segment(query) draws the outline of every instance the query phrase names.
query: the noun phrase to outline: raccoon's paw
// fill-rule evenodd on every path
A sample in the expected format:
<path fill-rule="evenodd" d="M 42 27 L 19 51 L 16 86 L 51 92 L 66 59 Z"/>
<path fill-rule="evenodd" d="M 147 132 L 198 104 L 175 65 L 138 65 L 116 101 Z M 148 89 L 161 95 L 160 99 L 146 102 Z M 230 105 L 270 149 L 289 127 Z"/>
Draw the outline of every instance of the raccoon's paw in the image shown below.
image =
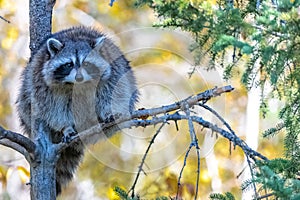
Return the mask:
<path fill-rule="evenodd" d="M 110 115 L 107 117 L 106 118 L 104 121 L 106 123 L 114 122 L 115 121 L 119 119 L 123 116 L 122 113 L 117 113 L 113 115 Z"/>
<path fill-rule="evenodd" d="M 63 130 L 63 135 L 64 135 L 62 139 L 63 142 L 65 143 L 69 143 L 74 136 L 77 135 L 77 132 L 73 126 L 67 126 L 69 127 L 65 127 Z"/>

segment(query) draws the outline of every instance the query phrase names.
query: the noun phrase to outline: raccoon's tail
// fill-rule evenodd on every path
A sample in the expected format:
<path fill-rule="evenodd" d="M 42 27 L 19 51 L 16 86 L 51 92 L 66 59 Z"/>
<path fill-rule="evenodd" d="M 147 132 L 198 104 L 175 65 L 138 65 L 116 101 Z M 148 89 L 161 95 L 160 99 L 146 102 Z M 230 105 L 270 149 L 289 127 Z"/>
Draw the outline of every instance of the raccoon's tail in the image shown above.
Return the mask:
<path fill-rule="evenodd" d="M 73 177 L 73 175 L 81 161 L 84 153 L 84 147 L 81 141 L 80 141 L 71 145 L 61 152 L 60 158 L 58 159 L 56 167 L 56 195 L 59 195 L 61 192 L 61 187 L 65 185 L 69 182 L 70 182 Z"/>

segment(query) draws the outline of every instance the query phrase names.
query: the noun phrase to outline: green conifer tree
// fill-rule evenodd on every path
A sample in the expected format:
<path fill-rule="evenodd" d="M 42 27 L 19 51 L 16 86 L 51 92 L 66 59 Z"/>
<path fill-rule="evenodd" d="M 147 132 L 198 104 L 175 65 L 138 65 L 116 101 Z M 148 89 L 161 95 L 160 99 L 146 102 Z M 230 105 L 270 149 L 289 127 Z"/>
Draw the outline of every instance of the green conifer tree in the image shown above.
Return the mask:
<path fill-rule="evenodd" d="M 213 1 L 191 0 L 137 0 L 137 6 L 147 5 L 154 10 L 160 20 L 154 26 L 173 28 L 179 28 L 192 34 L 196 42 L 190 48 L 195 56 L 195 66 L 200 63 L 204 53 L 210 55 L 211 61 L 209 68 L 213 68 L 217 65 L 224 67 L 224 78 L 228 79 L 234 76 L 235 72 L 242 69 L 241 81 L 249 90 L 253 87 L 261 87 L 262 91 L 261 98 L 261 110 L 264 116 L 268 109 L 267 98 L 271 97 L 280 99 L 285 104 L 280 112 L 278 125 L 262 133 L 264 137 L 272 137 L 281 131 L 285 132 L 284 144 L 285 154 L 283 158 L 271 160 L 266 162 L 256 162 L 255 178 L 243 184 L 244 190 L 254 182 L 261 185 L 257 192 L 265 192 L 264 196 L 279 199 L 300 199 L 300 146 L 299 142 L 300 124 L 300 28 L 300 0 L 266 0 L 262 1 L 224 0 L 219 0 L 214 5 Z M 232 199 L 231 195 L 212 194 L 211 199 Z M 272 90 L 268 96 L 265 90 L 266 85 L 271 86 Z M 232 60 L 226 60 L 229 54 Z M 260 76 L 257 82 L 256 76 Z"/>

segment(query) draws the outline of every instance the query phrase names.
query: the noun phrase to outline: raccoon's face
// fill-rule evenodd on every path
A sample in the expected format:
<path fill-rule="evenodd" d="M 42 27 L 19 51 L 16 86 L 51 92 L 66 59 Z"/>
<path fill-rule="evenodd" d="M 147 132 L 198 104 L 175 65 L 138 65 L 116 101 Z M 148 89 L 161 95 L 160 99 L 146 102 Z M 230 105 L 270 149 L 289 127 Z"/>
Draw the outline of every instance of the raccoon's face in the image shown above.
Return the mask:
<path fill-rule="evenodd" d="M 43 73 L 45 82 L 49 85 L 66 84 L 82 84 L 91 82 L 96 81 L 103 81 L 107 80 L 110 76 L 111 72 L 111 67 L 107 61 L 100 55 L 99 50 L 104 39 L 104 36 L 96 40 L 94 48 L 84 41 L 68 41 L 63 43 L 56 39 L 52 38 L 47 40 L 47 49 L 50 55 L 50 59 L 44 64 L 42 73 Z"/>

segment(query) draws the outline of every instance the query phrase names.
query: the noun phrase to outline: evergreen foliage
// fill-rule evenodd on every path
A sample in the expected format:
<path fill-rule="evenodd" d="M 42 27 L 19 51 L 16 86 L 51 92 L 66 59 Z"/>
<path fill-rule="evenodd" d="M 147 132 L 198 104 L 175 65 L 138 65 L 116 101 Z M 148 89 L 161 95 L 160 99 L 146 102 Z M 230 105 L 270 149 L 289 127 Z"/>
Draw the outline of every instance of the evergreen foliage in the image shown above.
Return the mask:
<path fill-rule="evenodd" d="M 126 191 L 121 188 L 117 186 L 114 189 L 114 191 L 121 200 L 137 200 L 141 199 L 138 195 L 133 197 L 130 197 Z M 158 197 L 154 200 L 167 200 L 170 198 L 164 197 Z"/>
<path fill-rule="evenodd" d="M 129 197 L 126 191 L 121 188 L 117 186 L 114 188 L 114 191 L 120 199 L 125 200 L 137 200 L 140 198 L 138 197 Z"/>
<path fill-rule="evenodd" d="M 204 54 L 208 54 L 212 60 L 209 69 L 219 66 L 224 67 L 224 78 L 228 79 L 237 74 L 237 72 L 241 73 L 241 81 L 249 90 L 253 87 L 262 87 L 261 106 L 264 116 L 267 111 L 267 96 L 276 97 L 285 103 L 279 115 L 280 121 L 276 127 L 269 129 L 264 133 L 264 137 L 274 136 L 283 129 L 286 133 L 284 141 L 285 149 L 285 157 L 257 164 L 257 172 L 253 182 L 260 183 L 262 188 L 258 191 L 264 190 L 280 199 L 299 199 L 300 153 L 299 135 L 300 131 L 300 93 L 299 89 L 300 77 L 300 0 L 283 0 L 247 1 L 237 0 L 233 1 L 219 0 L 215 4 L 214 1 L 191 0 L 137 0 L 137 6 L 147 5 L 154 10 L 160 21 L 154 25 L 158 27 L 179 28 L 184 31 L 191 33 L 195 40 L 195 44 L 190 47 L 195 56 L 195 65 L 200 64 Z M 228 195 L 212 194 L 211 199 L 231 199 Z M 271 88 L 271 92 L 267 93 L 265 88 Z"/>
<path fill-rule="evenodd" d="M 227 191 L 224 195 L 222 194 L 211 194 L 210 197 L 211 200 L 235 200 L 234 196 L 230 193 L 228 192 Z"/>
<path fill-rule="evenodd" d="M 291 165 L 291 161 L 286 159 L 275 159 L 268 162 L 259 162 L 257 163 L 260 170 L 257 173 L 253 181 L 262 185 L 261 190 L 271 191 L 276 198 L 281 199 L 295 199 L 295 200 L 300 198 L 300 182 L 297 178 L 297 173 L 299 173 L 300 169 L 299 165 Z"/>

